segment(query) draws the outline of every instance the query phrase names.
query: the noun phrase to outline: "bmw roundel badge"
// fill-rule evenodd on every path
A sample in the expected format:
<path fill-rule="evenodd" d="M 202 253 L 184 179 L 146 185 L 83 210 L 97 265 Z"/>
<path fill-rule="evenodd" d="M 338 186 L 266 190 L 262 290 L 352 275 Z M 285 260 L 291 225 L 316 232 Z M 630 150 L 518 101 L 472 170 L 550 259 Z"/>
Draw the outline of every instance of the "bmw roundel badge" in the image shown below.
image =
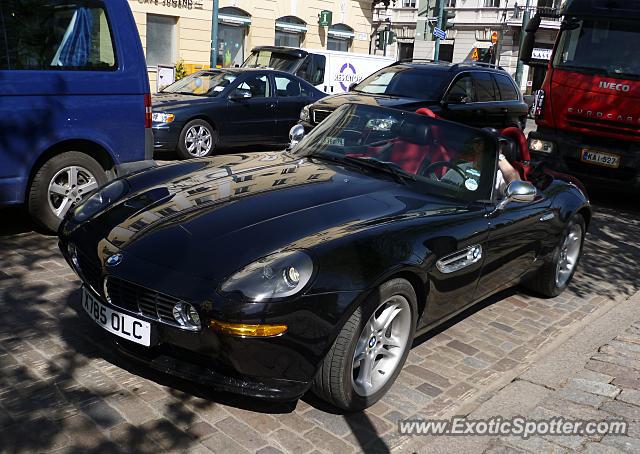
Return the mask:
<path fill-rule="evenodd" d="M 118 265 L 121 263 L 123 258 L 122 254 L 118 253 L 108 257 L 105 262 L 106 266 L 113 267 Z"/>

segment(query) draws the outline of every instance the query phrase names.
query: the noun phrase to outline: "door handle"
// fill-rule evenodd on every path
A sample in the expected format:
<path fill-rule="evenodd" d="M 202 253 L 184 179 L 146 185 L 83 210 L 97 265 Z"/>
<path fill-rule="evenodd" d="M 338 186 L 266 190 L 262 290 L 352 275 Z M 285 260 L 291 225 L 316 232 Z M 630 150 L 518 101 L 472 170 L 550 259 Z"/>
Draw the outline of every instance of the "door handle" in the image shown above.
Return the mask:
<path fill-rule="evenodd" d="M 508 108 L 502 108 L 501 107 L 500 112 L 505 114 L 508 113 L 509 109 L 508 111 Z"/>

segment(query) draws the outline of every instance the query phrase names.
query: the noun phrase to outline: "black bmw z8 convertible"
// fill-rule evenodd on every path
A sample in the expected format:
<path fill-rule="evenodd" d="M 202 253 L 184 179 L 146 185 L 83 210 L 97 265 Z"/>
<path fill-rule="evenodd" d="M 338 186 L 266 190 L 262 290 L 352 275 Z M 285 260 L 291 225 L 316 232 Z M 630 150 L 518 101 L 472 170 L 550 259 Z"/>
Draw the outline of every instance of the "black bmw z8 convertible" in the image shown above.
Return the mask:
<path fill-rule="evenodd" d="M 339 108 L 305 137 L 292 130 L 295 144 L 288 150 L 216 156 L 161 166 L 110 182 L 69 212 L 59 230 L 61 252 L 83 281 L 82 307 L 93 323 L 110 332 L 120 352 L 160 370 L 220 389 L 268 399 L 295 400 L 310 390 L 333 405 L 352 412 L 374 404 L 392 385 L 406 360 L 413 338 L 502 289 L 522 283 L 541 295 L 554 296 L 566 289 L 576 269 L 591 216 L 590 204 L 578 181 L 528 164 L 516 141 L 485 131 L 413 113 L 350 103 Z M 514 181 L 500 194 L 496 185 L 500 149 L 521 173 L 522 181 Z"/>

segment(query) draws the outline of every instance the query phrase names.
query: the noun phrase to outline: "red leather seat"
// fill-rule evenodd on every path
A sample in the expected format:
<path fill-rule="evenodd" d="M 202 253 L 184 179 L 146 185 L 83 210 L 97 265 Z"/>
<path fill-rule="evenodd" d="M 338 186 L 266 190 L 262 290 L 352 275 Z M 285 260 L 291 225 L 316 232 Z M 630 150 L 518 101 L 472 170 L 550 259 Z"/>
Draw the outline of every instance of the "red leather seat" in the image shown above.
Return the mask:
<path fill-rule="evenodd" d="M 513 167 L 519 172 L 522 179 L 526 181 L 528 180 L 531 169 L 530 164 L 530 155 L 527 141 L 523 131 L 516 127 L 510 127 L 501 131 L 501 136 L 505 137 L 511 140 L 515 143 L 518 152 L 517 157 L 515 162 L 510 162 Z"/>

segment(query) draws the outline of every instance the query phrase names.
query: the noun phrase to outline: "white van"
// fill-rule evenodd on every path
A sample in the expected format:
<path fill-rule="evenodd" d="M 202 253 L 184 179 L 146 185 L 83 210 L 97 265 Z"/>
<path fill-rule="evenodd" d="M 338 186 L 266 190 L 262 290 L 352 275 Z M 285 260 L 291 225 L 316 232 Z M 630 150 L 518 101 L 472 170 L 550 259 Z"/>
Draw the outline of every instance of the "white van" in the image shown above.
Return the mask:
<path fill-rule="evenodd" d="M 352 84 L 358 83 L 374 72 L 393 63 L 395 59 L 389 57 L 319 49 L 308 49 L 277 46 L 261 46 L 253 48 L 251 55 L 243 63 L 242 67 L 262 67 L 276 69 L 294 74 L 309 82 L 317 88 L 329 94 L 347 92 Z"/>

